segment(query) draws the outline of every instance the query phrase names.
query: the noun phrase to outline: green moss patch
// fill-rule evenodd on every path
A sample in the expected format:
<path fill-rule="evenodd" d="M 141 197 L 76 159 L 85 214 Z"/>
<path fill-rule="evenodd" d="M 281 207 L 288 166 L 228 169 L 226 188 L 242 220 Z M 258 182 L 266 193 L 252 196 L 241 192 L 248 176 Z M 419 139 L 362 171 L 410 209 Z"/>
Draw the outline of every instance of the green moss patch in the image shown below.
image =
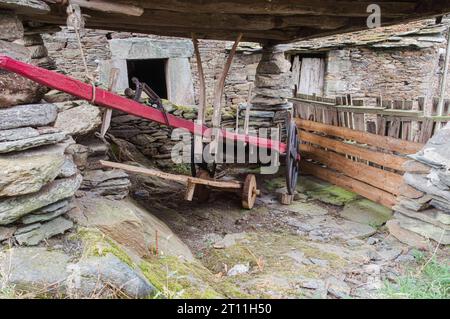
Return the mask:
<path fill-rule="evenodd" d="M 78 239 L 82 241 L 84 246 L 83 251 L 82 257 L 97 256 L 97 257 L 104 256 L 110 253 L 118 258 L 123 262 L 132 268 L 136 268 L 136 266 L 126 252 L 122 249 L 120 245 L 97 229 L 87 228 L 79 228 L 78 232 L 74 235 L 74 239 Z"/>
<path fill-rule="evenodd" d="M 221 281 L 220 278 L 215 277 L 212 273 L 198 262 L 187 262 L 175 257 L 156 257 L 144 260 L 139 266 L 145 277 L 167 298 L 181 298 L 194 299 L 199 298 L 203 299 L 222 298 L 244 298 L 249 296 L 242 292 L 234 285 L 230 283 Z"/>
<path fill-rule="evenodd" d="M 250 264 L 250 272 L 234 276 L 225 276 L 222 280 L 240 288 L 240 290 L 250 293 L 254 297 L 258 298 L 277 297 L 299 297 L 301 292 L 296 287 L 297 281 L 301 278 L 319 278 L 327 273 L 326 269 L 310 262 L 309 258 L 321 259 L 327 261 L 327 268 L 341 268 L 348 264 L 346 260 L 331 252 L 322 250 L 309 242 L 302 240 L 299 236 L 284 232 L 277 233 L 259 232 L 255 233 L 248 233 L 246 237 L 237 241 L 235 245 L 222 249 L 208 249 L 204 254 L 202 260 L 203 264 L 214 273 L 221 273 L 225 275 L 227 271 L 237 264 Z"/>
<path fill-rule="evenodd" d="M 340 187 L 333 185 L 322 188 L 321 190 L 307 192 L 308 195 L 315 199 L 327 204 L 330 204 L 338 206 L 342 206 L 349 202 L 355 200 L 360 196 L 358 194 L 348 191 Z"/>
<path fill-rule="evenodd" d="M 382 225 L 391 218 L 393 213 L 392 210 L 381 205 L 373 202 L 367 199 L 359 199 L 346 204 L 340 215 L 346 219 L 365 224 L 375 227 L 378 227 Z"/>

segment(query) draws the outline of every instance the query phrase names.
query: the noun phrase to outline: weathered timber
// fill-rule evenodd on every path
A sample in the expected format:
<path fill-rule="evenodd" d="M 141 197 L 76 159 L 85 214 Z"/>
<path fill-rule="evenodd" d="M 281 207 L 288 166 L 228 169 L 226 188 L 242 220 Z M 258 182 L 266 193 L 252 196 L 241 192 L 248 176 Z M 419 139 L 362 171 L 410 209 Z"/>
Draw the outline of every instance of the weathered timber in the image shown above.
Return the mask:
<path fill-rule="evenodd" d="M 399 187 L 403 184 L 403 179 L 401 175 L 367 165 L 363 163 L 351 160 L 342 155 L 312 146 L 311 145 L 301 144 L 300 149 L 302 152 L 302 158 L 306 158 L 315 160 L 331 168 L 341 172 L 348 176 L 396 195 L 399 193 Z"/>
<path fill-rule="evenodd" d="M 350 155 L 382 166 L 391 168 L 399 171 L 403 171 L 402 164 L 408 160 L 407 159 L 399 156 L 390 154 L 373 151 L 366 148 L 361 147 L 343 142 L 344 141 L 335 140 L 304 131 L 300 131 L 299 134 L 300 140 L 304 142 L 309 142 L 345 155 Z"/>
<path fill-rule="evenodd" d="M 238 189 L 242 189 L 242 183 L 235 181 L 222 181 L 210 180 L 199 178 L 176 174 L 167 173 L 153 169 L 144 168 L 135 166 L 100 160 L 100 164 L 105 167 L 116 168 L 124 170 L 129 172 L 147 175 L 154 176 L 186 184 L 189 182 L 191 183 L 210 186 L 219 188 Z"/>
<path fill-rule="evenodd" d="M 367 17 L 367 7 L 374 2 L 366 1 L 346 1 L 324 0 L 306 0 L 299 1 L 285 0 L 263 1 L 241 1 L 227 0 L 215 1 L 191 0 L 142 1 L 133 0 L 131 2 L 141 6 L 147 9 L 168 10 L 180 12 L 189 12 L 214 13 L 218 12 L 232 14 L 256 14 L 263 15 L 271 13 L 277 15 L 290 15 L 294 14 L 311 15 L 326 15 L 356 17 Z M 404 2 L 389 1 L 385 2 L 378 2 L 385 17 L 398 17 L 408 13 L 413 13 L 417 5 L 413 2 Z"/>
<path fill-rule="evenodd" d="M 116 13 L 131 16 L 140 16 L 144 13 L 144 9 L 142 7 L 128 3 L 107 1 L 108 0 L 70 0 L 71 4 L 75 4 L 83 8 L 109 13 Z M 67 4 L 67 0 L 43 0 L 50 4 Z"/>
<path fill-rule="evenodd" d="M 370 1 L 345 0 L 341 1 L 321 0 L 294 1 L 282 0 L 265 1 L 249 0 L 195 1 L 171 0 L 140 1 L 136 0 L 74 0 L 83 4 L 82 12 L 90 17 L 86 21 L 86 27 L 122 31 L 128 31 L 190 38 L 192 32 L 196 32 L 199 38 L 232 40 L 239 33 L 245 33 L 245 41 L 256 41 L 266 43 L 281 43 L 367 29 L 368 6 Z M 442 0 L 425 1 L 412 0 L 399 2 L 391 1 L 380 1 L 376 3 L 381 7 L 383 18 L 381 22 L 382 26 L 404 23 L 422 18 L 432 17 L 450 12 L 450 2 Z M 33 21 L 64 25 L 66 16 L 65 11 L 59 4 L 52 4 L 50 13 L 38 15 L 33 13 L 25 14 L 23 18 Z M 141 16 L 128 16 L 126 10 L 137 10 L 128 14 L 139 14 L 139 8 L 145 9 Z M 114 6 L 123 8 L 123 10 L 110 9 Z M 47 0 L 52 2 L 57 0 Z"/>
<path fill-rule="evenodd" d="M 355 141 L 362 144 L 366 144 L 407 155 L 416 153 L 422 149 L 424 145 L 423 143 L 417 143 L 374 134 L 365 132 L 355 131 L 351 129 L 343 127 L 339 127 L 301 119 L 296 119 L 296 122 L 299 127 L 304 130 L 320 132 L 325 134 Z"/>
<path fill-rule="evenodd" d="M 396 204 L 396 200 L 394 195 L 372 186 L 339 173 L 323 167 L 311 163 L 306 161 L 302 161 L 300 165 L 301 169 L 304 173 L 310 174 L 344 188 L 359 194 L 362 196 L 367 198 L 384 206 L 391 208 Z"/>
<path fill-rule="evenodd" d="M 224 68 L 216 85 L 214 92 L 213 108 L 212 125 L 215 129 L 220 127 L 221 105 L 225 83 L 226 78 L 227 76 L 238 45 L 242 38 L 243 34 L 242 33 L 238 35 L 235 41 L 226 61 Z"/>

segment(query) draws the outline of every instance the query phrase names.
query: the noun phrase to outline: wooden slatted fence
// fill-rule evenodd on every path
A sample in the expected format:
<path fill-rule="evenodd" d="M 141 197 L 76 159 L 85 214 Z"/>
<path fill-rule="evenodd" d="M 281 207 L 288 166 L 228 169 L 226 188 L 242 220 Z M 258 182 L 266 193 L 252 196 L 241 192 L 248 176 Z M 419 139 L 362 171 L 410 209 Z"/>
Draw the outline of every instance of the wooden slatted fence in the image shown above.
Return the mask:
<path fill-rule="evenodd" d="M 402 183 L 403 163 L 407 161 L 406 155 L 415 153 L 422 148 L 424 144 L 381 136 L 366 132 L 359 132 L 343 127 L 338 127 L 327 124 L 319 123 L 298 118 L 296 122 L 299 128 L 299 135 L 301 142 L 300 148 L 302 156 L 301 171 L 315 176 L 355 192 L 365 197 L 388 207 L 394 206 Z"/>
<path fill-rule="evenodd" d="M 301 143 L 300 149 L 302 154 L 301 171 L 310 174 L 357 193 L 365 197 L 388 207 L 396 205 L 396 197 L 403 182 L 402 176 L 404 172 L 402 165 L 409 159 L 405 156 L 419 151 L 439 126 L 435 123 L 445 123 L 450 120 L 450 116 L 425 116 L 423 109 L 423 101 L 417 100 L 415 105 L 412 101 L 379 101 L 379 105 L 367 108 L 362 101 L 351 100 L 351 96 L 330 99 L 313 96 L 300 96 L 292 99 Z M 450 101 L 445 101 L 445 113 L 449 112 Z"/>

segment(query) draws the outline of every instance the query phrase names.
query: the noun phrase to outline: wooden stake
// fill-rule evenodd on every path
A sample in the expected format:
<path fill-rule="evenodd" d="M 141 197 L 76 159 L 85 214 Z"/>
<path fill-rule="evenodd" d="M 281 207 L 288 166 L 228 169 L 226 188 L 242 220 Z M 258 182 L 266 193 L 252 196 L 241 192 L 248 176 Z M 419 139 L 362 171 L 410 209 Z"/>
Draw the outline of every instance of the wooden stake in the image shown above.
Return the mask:
<path fill-rule="evenodd" d="M 112 109 L 107 108 L 103 115 L 101 130 L 101 136 L 104 137 L 106 133 L 110 126 L 112 114 Z M 119 68 L 112 68 L 109 76 L 109 80 L 108 91 L 112 92 L 117 82 L 119 72 Z"/>
<path fill-rule="evenodd" d="M 245 113 L 244 128 L 244 134 L 247 135 L 249 130 L 249 124 L 250 110 L 251 106 L 250 101 L 252 93 L 253 85 L 254 84 L 250 83 L 249 88 L 248 96 L 247 101 Z"/>

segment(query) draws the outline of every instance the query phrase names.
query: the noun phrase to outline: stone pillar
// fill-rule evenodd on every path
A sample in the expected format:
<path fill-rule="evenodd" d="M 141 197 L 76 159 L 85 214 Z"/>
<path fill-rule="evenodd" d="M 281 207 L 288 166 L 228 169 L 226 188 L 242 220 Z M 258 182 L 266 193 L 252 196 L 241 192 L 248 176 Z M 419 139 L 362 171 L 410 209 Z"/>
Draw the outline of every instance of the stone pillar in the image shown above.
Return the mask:
<path fill-rule="evenodd" d="M 255 80 L 255 85 L 251 102 L 252 105 L 250 115 L 250 127 L 272 127 L 284 122 L 286 115 L 286 111 L 292 111 L 292 104 L 288 102 L 287 98 L 292 96 L 291 87 L 291 71 L 290 73 L 291 63 L 285 57 L 284 52 L 277 46 L 263 47 L 262 58 L 257 68 Z"/>

